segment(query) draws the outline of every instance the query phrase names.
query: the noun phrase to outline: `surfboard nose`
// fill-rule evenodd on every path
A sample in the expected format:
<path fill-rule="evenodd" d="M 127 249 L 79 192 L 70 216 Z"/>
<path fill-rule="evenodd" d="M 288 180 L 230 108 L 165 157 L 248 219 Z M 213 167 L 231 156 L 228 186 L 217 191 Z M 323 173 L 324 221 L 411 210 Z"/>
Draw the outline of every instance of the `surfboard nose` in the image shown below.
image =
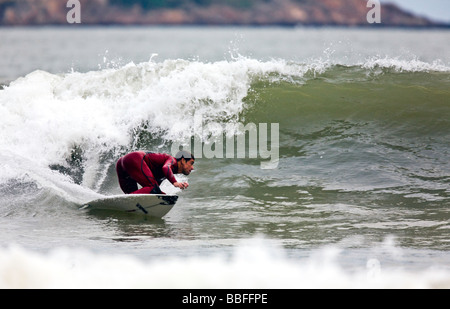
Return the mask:
<path fill-rule="evenodd" d="M 169 205 L 173 205 L 177 202 L 178 198 L 178 196 L 159 196 L 159 198 L 163 200 L 165 203 L 163 204 Z"/>

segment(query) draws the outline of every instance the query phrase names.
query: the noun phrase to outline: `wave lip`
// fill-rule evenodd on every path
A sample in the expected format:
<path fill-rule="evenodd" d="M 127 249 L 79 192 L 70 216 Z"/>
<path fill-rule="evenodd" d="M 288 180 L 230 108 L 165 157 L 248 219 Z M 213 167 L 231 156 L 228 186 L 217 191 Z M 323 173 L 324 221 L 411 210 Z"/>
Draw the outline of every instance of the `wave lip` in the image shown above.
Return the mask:
<path fill-rule="evenodd" d="M 418 59 L 407 60 L 403 60 L 398 58 L 391 58 L 387 57 L 383 58 L 378 57 L 374 57 L 361 64 L 362 68 L 370 69 L 372 70 L 378 67 L 388 69 L 393 69 L 398 72 L 450 72 L 450 67 L 446 65 L 440 60 L 436 60 L 431 63 L 421 61 Z"/>

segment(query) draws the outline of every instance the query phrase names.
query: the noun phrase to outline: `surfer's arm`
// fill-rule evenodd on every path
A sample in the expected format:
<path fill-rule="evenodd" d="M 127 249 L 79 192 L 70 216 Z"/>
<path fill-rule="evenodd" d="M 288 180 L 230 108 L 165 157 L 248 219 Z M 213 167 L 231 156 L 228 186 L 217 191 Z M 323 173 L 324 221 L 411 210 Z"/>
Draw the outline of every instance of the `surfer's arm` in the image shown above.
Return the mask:
<path fill-rule="evenodd" d="M 176 164 L 176 160 L 173 157 L 169 157 L 165 162 L 162 168 L 163 173 L 167 180 L 169 180 L 174 186 L 176 182 L 177 184 L 177 181 L 173 174 L 171 166 L 175 164 Z"/>
<path fill-rule="evenodd" d="M 163 167 L 163 172 L 167 179 L 176 187 L 181 189 L 185 189 L 189 186 L 188 183 L 184 183 L 178 182 L 174 176 L 172 169 L 173 168 L 171 168 L 174 163 L 175 165 L 177 161 L 173 158 L 169 158 L 165 163 Z"/>

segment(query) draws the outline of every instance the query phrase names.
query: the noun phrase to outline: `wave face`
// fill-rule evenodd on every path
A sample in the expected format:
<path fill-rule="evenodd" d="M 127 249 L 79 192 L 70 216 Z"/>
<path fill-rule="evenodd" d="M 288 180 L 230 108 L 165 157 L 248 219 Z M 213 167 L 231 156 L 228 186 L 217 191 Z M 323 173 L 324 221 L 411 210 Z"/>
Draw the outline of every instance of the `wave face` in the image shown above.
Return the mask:
<path fill-rule="evenodd" d="M 399 187 L 415 182 L 418 188 L 429 190 L 428 196 L 442 199 L 447 193 L 449 152 L 446 146 L 449 136 L 448 84 L 450 76 L 449 69 L 441 64 L 431 64 L 414 61 L 403 62 L 392 59 L 377 59 L 353 66 L 318 63 L 305 64 L 274 60 L 266 62 L 242 57 L 235 60 L 209 63 L 181 60 L 168 60 L 161 62 L 130 63 L 122 67 L 88 72 L 57 75 L 38 70 L 14 81 L 0 93 L 0 105 L 2 116 L 1 144 L 2 150 L 2 183 L 24 175 L 24 169 L 57 170 L 82 186 L 98 191 L 106 177 L 105 170 L 121 155 L 131 150 L 146 149 L 151 151 L 170 150 L 170 143 L 188 141 L 210 123 L 222 125 L 256 123 L 279 123 L 281 168 L 290 167 L 296 175 L 324 176 L 329 187 L 342 189 Z M 224 131 L 208 132 L 219 136 Z"/>
<path fill-rule="evenodd" d="M 445 199 L 447 192 L 449 169 L 449 151 L 446 141 L 449 137 L 449 110 L 447 85 L 449 76 L 447 72 L 413 72 L 396 67 L 376 65 L 368 68 L 364 66 L 332 66 L 319 73 L 307 73 L 313 76 L 294 82 L 285 80 L 273 84 L 263 81 L 254 85 L 250 100 L 255 102 L 249 114 L 249 119 L 258 122 L 279 122 L 281 133 L 280 157 L 292 162 L 290 166 L 294 175 L 315 175 L 330 188 L 346 190 L 369 190 L 409 186 L 409 190 L 430 190 L 428 195 L 440 199 Z"/>

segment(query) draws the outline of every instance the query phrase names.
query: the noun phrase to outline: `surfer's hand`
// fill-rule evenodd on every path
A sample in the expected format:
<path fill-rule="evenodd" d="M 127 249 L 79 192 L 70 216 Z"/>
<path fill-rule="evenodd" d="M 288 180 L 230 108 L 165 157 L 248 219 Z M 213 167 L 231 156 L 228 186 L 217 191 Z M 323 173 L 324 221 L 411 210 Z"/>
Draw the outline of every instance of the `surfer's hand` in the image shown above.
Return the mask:
<path fill-rule="evenodd" d="M 185 182 L 186 183 L 175 182 L 173 185 L 178 188 L 182 189 L 186 189 L 189 185 L 189 184 Z"/>

